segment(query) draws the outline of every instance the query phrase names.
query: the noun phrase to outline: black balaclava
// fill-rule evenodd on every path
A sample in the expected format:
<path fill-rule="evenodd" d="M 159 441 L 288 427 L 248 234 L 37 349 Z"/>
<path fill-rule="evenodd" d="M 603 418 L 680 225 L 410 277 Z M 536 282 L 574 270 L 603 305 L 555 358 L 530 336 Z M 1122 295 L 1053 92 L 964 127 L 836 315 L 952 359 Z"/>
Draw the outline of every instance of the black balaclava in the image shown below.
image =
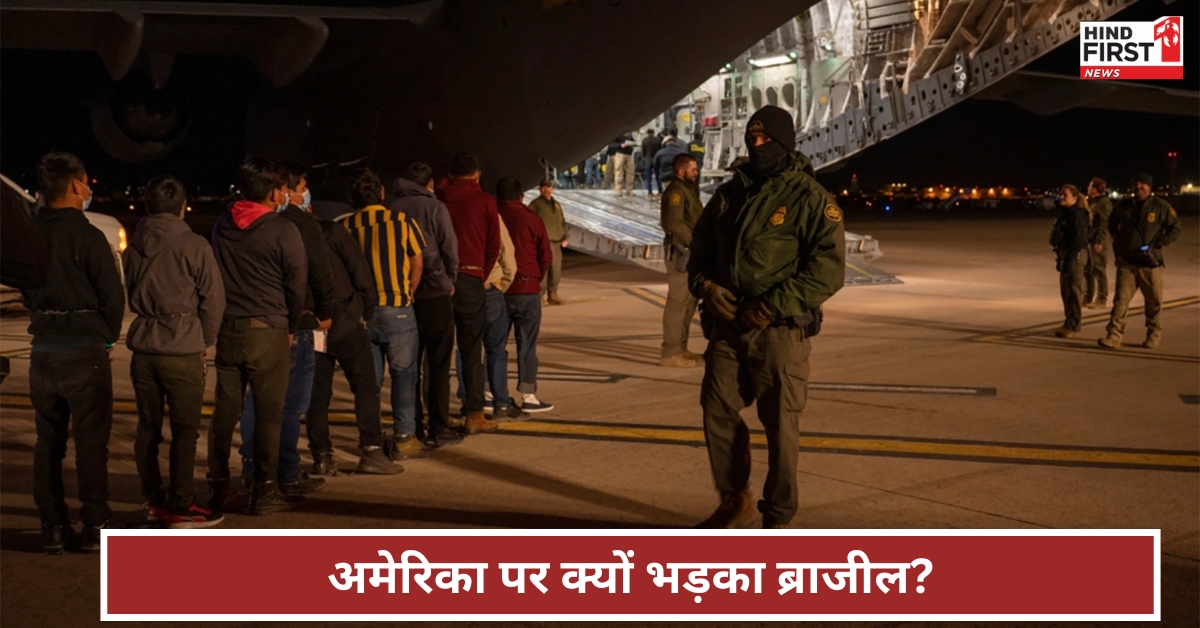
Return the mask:
<path fill-rule="evenodd" d="M 755 112 L 747 124 L 745 137 L 749 155 L 748 172 L 756 178 L 765 178 L 781 172 L 788 164 L 795 147 L 795 134 L 793 118 L 787 111 L 775 106 L 767 105 Z M 752 146 L 751 132 L 762 132 L 773 140 L 758 147 Z"/>

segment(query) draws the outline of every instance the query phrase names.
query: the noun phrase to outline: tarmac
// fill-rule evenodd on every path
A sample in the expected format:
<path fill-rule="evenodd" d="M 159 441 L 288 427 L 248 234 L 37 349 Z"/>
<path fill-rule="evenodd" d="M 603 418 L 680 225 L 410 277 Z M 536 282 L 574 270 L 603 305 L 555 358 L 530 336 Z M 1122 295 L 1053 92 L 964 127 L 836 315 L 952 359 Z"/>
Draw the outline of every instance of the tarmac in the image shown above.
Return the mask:
<path fill-rule="evenodd" d="M 1141 298 L 1136 297 L 1123 349 L 1114 352 L 1096 347 L 1108 318 L 1106 310 L 1086 310 L 1082 335 L 1058 340 L 1049 332 L 1063 320 L 1053 256 L 1046 242 L 1052 218 L 995 220 L 932 216 L 908 221 L 849 215 L 848 228 L 877 237 L 885 254 L 876 264 L 904 283 L 846 288 L 827 303 L 824 329 L 813 341 L 809 398 L 801 423 L 800 509 L 792 528 L 1150 528 L 1161 529 L 1163 626 L 1200 626 L 1200 239 L 1195 216 L 1184 217 L 1184 236 L 1166 250 L 1164 333 L 1159 349 L 1142 349 Z M 568 253 L 561 290 L 568 303 L 544 310 L 538 397 L 555 404 L 555 410 L 404 463 L 405 472 L 394 477 L 354 476 L 356 438 L 347 384 L 337 377 L 333 420 L 341 474 L 287 513 L 261 517 L 229 514 L 224 528 L 430 528 L 447 527 L 588 528 L 689 527 L 705 518 L 717 504 L 703 442 L 698 399 L 702 370 L 658 367 L 665 277 L 650 270 Z M 13 358 L 13 372 L 0 388 L 0 614 L 5 626 L 84 625 L 99 620 L 99 557 L 40 555 L 37 513 L 31 494 L 33 415 L 28 402 L 26 318 L 9 315 L 0 321 L 0 351 Z M 126 348 L 114 351 L 116 415 L 110 446 L 110 480 L 115 526 L 141 526 L 139 491 L 132 452 L 136 421 Z M 186 568 L 167 561 L 147 568 L 148 577 L 187 577 Z M 760 491 L 766 470 L 766 450 L 755 448 L 752 490 Z M 230 586 L 250 586 L 243 568 L 230 564 Z M 693 325 L 692 352 L 704 350 L 698 323 Z M 195 478 L 201 495 L 205 470 L 201 453 Z M 510 387 L 515 389 L 515 351 L 510 346 Z M 75 495 L 74 471 L 67 471 L 67 495 Z M 760 427 L 750 408 L 743 413 L 753 431 Z"/>

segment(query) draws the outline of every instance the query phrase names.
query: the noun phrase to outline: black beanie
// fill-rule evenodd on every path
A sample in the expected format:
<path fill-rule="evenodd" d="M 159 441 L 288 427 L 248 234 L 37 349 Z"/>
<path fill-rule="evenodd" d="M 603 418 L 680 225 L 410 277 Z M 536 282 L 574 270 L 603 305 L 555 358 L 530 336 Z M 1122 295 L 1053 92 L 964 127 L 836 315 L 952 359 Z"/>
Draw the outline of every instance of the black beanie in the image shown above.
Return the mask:
<path fill-rule="evenodd" d="M 1153 179 L 1151 175 L 1143 171 L 1139 171 L 1132 177 L 1132 182 L 1137 183 L 1139 182 L 1152 187 L 1153 185 Z"/>
<path fill-rule="evenodd" d="M 751 144 L 748 137 L 751 132 L 762 132 L 789 151 L 794 153 L 796 137 L 793 118 L 787 111 L 776 106 L 768 105 L 756 111 L 751 117 L 746 127 L 747 145 Z"/>

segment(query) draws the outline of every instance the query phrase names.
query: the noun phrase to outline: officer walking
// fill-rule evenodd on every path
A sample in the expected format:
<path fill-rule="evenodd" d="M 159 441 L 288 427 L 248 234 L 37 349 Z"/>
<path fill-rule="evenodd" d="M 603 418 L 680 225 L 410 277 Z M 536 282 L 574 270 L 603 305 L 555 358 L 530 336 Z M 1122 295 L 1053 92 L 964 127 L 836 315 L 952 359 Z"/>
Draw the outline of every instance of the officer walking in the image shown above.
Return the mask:
<path fill-rule="evenodd" d="M 1112 204 L 1107 195 L 1107 186 L 1106 181 L 1097 177 L 1091 180 L 1088 186 L 1088 204 L 1091 214 L 1091 223 L 1089 231 L 1089 245 L 1087 263 L 1084 271 L 1085 289 L 1083 305 L 1090 309 L 1102 309 L 1107 305 L 1108 291 L 1108 279 L 1107 270 L 1111 238 L 1108 227 L 1108 221 L 1112 211 Z"/>
<path fill-rule="evenodd" d="M 729 528 L 753 526 L 761 511 L 763 528 L 786 527 L 797 511 L 798 420 L 806 401 L 810 339 L 819 329 L 820 306 L 843 286 L 845 261 L 843 214 L 829 193 L 816 182 L 810 159 L 795 151 L 795 133 L 791 114 L 769 105 L 757 111 L 748 122 L 746 137 L 750 161 L 733 168 L 733 178 L 718 188 L 694 227 L 688 269 L 691 292 L 704 301 L 704 332 L 709 341 L 701 397 L 707 446 L 721 505 L 700 527 Z M 738 412 L 754 401 L 767 438 L 769 467 L 761 501 L 755 507 L 748 487 L 751 465 L 748 428 Z"/>
<path fill-rule="evenodd" d="M 703 209 L 698 193 L 699 169 L 696 161 L 690 154 L 682 153 L 676 156 L 673 162 L 674 175 L 670 180 L 661 201 L 661 225 L 666 237 L 665 241 L 668 294 L 663 319 L 663 338 L 660 366 L 682 368 L 699 366 L 703 357 L 688 351 L 689 333 L 697 302 L 688 287 L 687 265 L 693 229 Z"/>
<path fill-rule="evenodd" d="M 1117 271 L 1114 301 L 1106 336 L 1098 340 L 1099 346 L 1110 349 L 1119 349 L 1125 331 L 1127 312 L 1135 291 L 1140 291 L 1144 297 L 1147 335 L 1142 347 L 1152 349 L 1159 345 L 1161 337 L 1160 317 L 1163 289 L 1163 259 L 1162 248 L 1179 238 L 1181 230 L 1176 212 L 1166 201 L 1152 195 L 1152 177 L 1143 171 L 1133 176 L 1133 196 L 1124 198 L 1113 208 L 1109 223 Z"/>

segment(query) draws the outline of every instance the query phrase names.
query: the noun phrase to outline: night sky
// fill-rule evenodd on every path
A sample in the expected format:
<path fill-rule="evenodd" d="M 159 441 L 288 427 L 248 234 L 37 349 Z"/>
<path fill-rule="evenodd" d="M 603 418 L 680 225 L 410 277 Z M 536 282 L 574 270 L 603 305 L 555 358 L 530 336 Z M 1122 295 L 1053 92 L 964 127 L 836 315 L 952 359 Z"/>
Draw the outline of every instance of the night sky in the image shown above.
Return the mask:
<path fill-rule="evenodd" d="M 1145 170 L 1165 182 L 1167 151 L 1178 151 L 1177 183 L 1200 182 L 1200 119 L 1084 109 L 1041 117 L 1004 102 L 966 101 L 850 160 L 842 169 L 820 176 L 829 187 L 844 187 L 856 173 L 864 190 L 900 180 L 913 185 L 1054 187 L 1066 182 L 1082 183 L 1094 175 L 1121 183 L 1137 170 Z M 89 102 L 105 89 L 106 75 L 96 54 L 5 50 L 0 58 L 3 88 L 0 92 L 0 166 L 7 175 L 32 188 L 35 184 L 32 174 L 37 157 L 51 150 L 71 150 L 85 159 L 91 175 L 111 189 L 135 185 L 165 171 L 178 175 L 193 189 L 213 194 L 225 191 L 243 154 L 246 105 L 267 87 L 265 80 L 246 59 L 226 57 L 177 57 L 172 80 L 182 87 L 192 123 L 185 143 L 168 158 L 149 164 L 127 164 L 107 155 L 93 138 L 88 120 Z M 1167 14 L 1185 15 L 1185 55 L 1194 62 L 1200 49 L 1200 14 L 1196 0 L 1180 0 L 1167 7 L 1162 0 L 1144 0 L 1116 17 L 1123 20 L 1150 20 Z M 1031 65 L 1030 70 L 1078 75 L 1078 47 L 1074 39 Z M 1187 65 L 1184 81 L 1164 82 L 1164 86 L 1195 91 L 1200 88 L 1197 63 Z"/>

